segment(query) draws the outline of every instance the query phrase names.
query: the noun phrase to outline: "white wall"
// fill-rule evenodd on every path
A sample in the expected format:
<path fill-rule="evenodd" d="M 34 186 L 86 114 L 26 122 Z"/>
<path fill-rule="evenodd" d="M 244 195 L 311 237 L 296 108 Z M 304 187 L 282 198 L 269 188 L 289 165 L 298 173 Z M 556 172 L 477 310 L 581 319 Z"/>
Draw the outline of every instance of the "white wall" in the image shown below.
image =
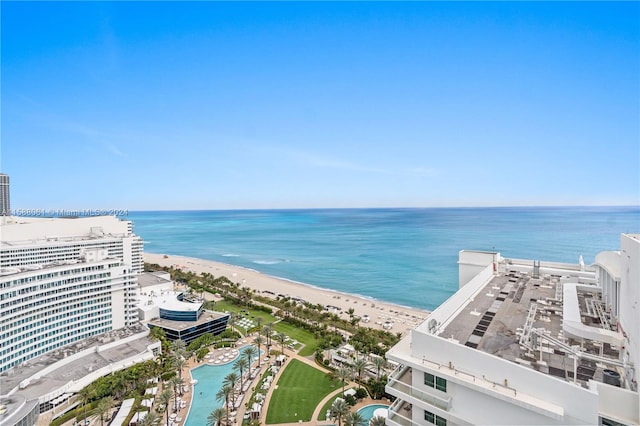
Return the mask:
<path fill-rule="evenodd" d="M 626 349 L 632 362 L 636 365 L 634 379 L 637 383 L 639 379 L 638 366 L 640 363 L 640 308 L 639 304 L 640 300 L 640 235 L 631 236 L 623 234 L 621 238 L 621 268 L 620 272 L 621 276 L 620 295 L 620 321 L 628 340 L 628 344 Z"/>
<path fill-rule="evenodd" d="M 458 262 L 459 268 L 459 288 L 461 288 L 482 271 L 489 265 L 492 265 L 500 255 L 497 253 L 463 250 L 459 252 L 459 258 Z"/>
<path fill-rule="evenodd" d="M 516 400 L 526 401 L 528 396 L 541 401 L 549 401 L 560 407 L 564 407 L 565 422 L 583 424 L 597 424 L 598 418 L 597 408 L 598 404 L 598 398 L 595 392 L 554 377 L 540 373 L 531 369 L 483 352 L 429 334 L 413 331 L 411 345 L 413 356 L 419 360 L 424 355 L 427 360 L 447 366 L 451 362 L 454 368 L 475 376 L 478 384 L 483 383 L 483 376 L 487 381 L 503 384 L 506 378 L 509 388 L 517 390 Z M 465 383 L 453 375 L 453 371 L 445 367 L 440 370 L 440 375 L 453 382 Z M 474 410 L 476 406 L 470 405 L 468 410 Z M 501 413 L 488 413 L 495 417 Z M 498 420 L 498 416 L 492 421 L 486 423 L 493 423 Z"/>
<path fill-rule="evenodd" d="M 120 283 L 117 287 L 113 289 L 111 294 L 112 324 L 112 329 L 119 329 L 125 327 L 125 307 L 124 296 L 125 290 Z"/>
<path fill-rule="evenodd" d="M 640 424 L 640 400 L 637 392 L 634 392 L 591 380 L 590 385 L 596 388 L 599 394 L 599 411 L 606 417 L 625 424 Z"/>
<path fill-rule="evenodd" d="M 449 321 L 470 303 L 474 294 L 478 292 L 489 280 L 493 278 L 494 273 L 492 264 L 487 266 L 462 288 L 455 293 L 435 310 L 430 315 L 422 324 L 418 326 L 418 329 L 427 331 L 430 320 L 433 319 L 437 321 L 439 330 L 444 329 Z"/>

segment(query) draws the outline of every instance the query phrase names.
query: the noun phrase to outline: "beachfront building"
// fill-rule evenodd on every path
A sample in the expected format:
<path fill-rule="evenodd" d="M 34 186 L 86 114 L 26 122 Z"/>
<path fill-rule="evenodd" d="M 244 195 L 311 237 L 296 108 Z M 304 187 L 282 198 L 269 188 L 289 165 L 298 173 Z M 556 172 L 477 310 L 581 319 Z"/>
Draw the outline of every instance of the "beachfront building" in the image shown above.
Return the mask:
<path fill-rule="evenodd" d="M 459 255 L 459 290 L 429 315 L 427 319 L 387 353 L 387 358 L 400 364 L 390 376 L 386 391 L 397 398 L 390 408 L 387 425 L 526 424 L 572 424 L 627 425 L 640 423 L 640 404 L 637 366 L 640 359 L 640 235 L 622 234 L 619 251 L 599 253 L 593 265 L 556 263 L 504 258 L 497 252 L 462 251 Z"/>
<path fill-rule="evenodd" d="M 35 413 L 51 410 L 85 385 L 105 374 L 143 360 L 152 359 L 160 344 L 146 338 L 150 330 L 139 325 L 136 294 L 138 274 L 143 271 L 142 240 L 132 232 L 132 223 L 111 216 L 66 218 L 16 217 L 8 216 L 0 225 L 0 356 L 1 406 L 0 424 L 30 424 Z"/>
<path fill-rule="evenodd" d="M 205 310 L 203 300 L 196 296 L 180 291 L 174 291 L 174 286 L 169 274 L 165 272 L 152 272 L 139 275 L 139 314 L 140 320 L 146 323 L 149 328 L 156 327 L 162 329 L 169 340 L 182 340 L 187 344 L 206 333 L 217 335 L 223 332 L 226 328 L 230 314 Z"/>

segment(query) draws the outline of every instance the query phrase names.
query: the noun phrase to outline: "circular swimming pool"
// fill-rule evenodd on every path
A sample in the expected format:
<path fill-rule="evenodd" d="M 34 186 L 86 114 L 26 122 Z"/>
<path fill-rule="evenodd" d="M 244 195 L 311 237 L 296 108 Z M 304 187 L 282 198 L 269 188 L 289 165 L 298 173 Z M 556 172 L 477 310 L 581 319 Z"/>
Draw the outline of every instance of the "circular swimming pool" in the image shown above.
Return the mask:
<path fill-rule="evenodd" d="M 374 412 L 379 409 L 382 409 L 387 410 L 389 406 L 382 404 L 372 404 L 361 408 L 357 411 L 363 416 L 368 426 L 369 422 L 373 416 Z"/>

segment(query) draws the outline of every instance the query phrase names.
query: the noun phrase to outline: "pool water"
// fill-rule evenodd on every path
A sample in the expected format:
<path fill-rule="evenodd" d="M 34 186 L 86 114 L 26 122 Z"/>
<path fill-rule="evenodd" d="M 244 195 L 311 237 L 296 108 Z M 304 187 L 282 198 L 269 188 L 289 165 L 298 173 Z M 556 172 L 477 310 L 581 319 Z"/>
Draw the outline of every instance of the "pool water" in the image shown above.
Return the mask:
<path fill-rule="evenodd" d="M 380 408 L 388 409 L 389 405 L 379 404 L 371 404 L 373 405 L 368 405 L 358 410 L 358 412 L 362 415 L 365 420 L 368 426 L 369 422 L 373 416 L 374 411 Z"/>
<path fill-rule="evenodd" d="M 194 385 L 191 406 L 184 426 L 202 426 L 207 424 L 207 418 L 212 411 L 217 408 L 223 406 L 223 402 L 216 401 L 216 393 L 221 389 L 225 377 L 234 370 L 233 365 L 238 358 L 234 358 L 233 360 L 225 364 L 217 365 L 201 365 L 191 370 L 192 379 L 198 380 L 195 386 Z M 239 350 L 240 356 L 244 356 L 244 350 L 248 345 Z"/>

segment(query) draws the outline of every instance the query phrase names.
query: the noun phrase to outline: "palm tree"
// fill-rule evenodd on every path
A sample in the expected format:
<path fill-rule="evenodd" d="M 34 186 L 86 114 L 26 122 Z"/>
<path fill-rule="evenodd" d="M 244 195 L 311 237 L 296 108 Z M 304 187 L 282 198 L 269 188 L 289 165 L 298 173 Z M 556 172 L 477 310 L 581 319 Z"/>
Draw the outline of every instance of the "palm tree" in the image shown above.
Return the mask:
<path fill-rule="evenodd" d="M 110 394 L 114 396 L 116 400 L 117 399 L 121 399 L 126 391 L 127 384 L 125 378 L 123 374 L 116 374 L 111 376 L 110 387 L 111 385 L 111 390 Z"/>
<path fill-rule="evenodd" d="M 226 376 L 225 377 L 223 381 L 223 384 L 229 384 L 233 387 L 235 387 L 236 383 L 237 383 L 239 378 L 238 374 L 234 371 L 232 371 Z"/>
<path fill-rule="evenodd" d="M 156 412 L 149 411 L 146 415 L 143 420 L 137 425 L 141 426 L 156 426 L 160 422 L 161 418 Z"/>
<path fill-rule="evenodd" d="M 261 317 L 256 317 L 257 328 L 258 334 L 260 337 L 261 329 L 261 324 L 263 320 L 263 318 Z"/>
<path fill-rule="evenodd" d="M 283 333 L 278 333 L 276 337 L 276 338 L 281 345 L 281 351 L 283 355 L 284 353 L 284 345 L 287 336 Z"/>
<path fill-rule="evenodd" d="M 233 371 L 227 375 L 224 379 L 223 381 L 223 385 L 228 385 L 233 389 L 235 389 L 235 386 L 239 379 L 239 374 L 234 371 Z M 232 393 L 232 402 L 235 407 L 235 400 L 236 394 L 234 393 L 236 392 Z"/>
<path fill-rule="evenodd" d="M 345 415 L 344 420 L 345 426 L 366 426 L 366 421 L 364 417 L 360 413 L 356 412 L 350 412 Z"/>
<path fill-rule="evenodd" d="M 186 359 L 182 357 L 178 357 L 176 360 L 174 365 L 177 370 L 178 374 L 178 377 L 182 378 L 182 372 L 186 365 L 187 365 L 187 361 Z"/>
<path fill-rule="evenodd" d="M 377 372 L 376 377 L 376 381 L 380 380 L 379 379 L 380 374 L 380 370 L 384 368 L 386 365 L 386 360 L 381 356 L 375 356 L 377 357 L 373 357 L 372 363 L 376 368 Z"/>
<path fill-rule="evenodd" d="M 216 401 L 224 402 L 225 412 L 225 417 L 228 424 L 229 414 L 229 398 L 234 392 L 233 388 L 229 384 L 225 384 L 216 394 Z"/>
<path fill-rule="evenodd" d="M 229 315 L 229 317 L 227 323 L 232 331 L 237 320 L 238 316 L 236 313 L 232 312 Z"/>
<path fill-rule="evenodd" d="M 246 358 L 248 363 L 248 367 L 250 368 L 254 358 L 256 357 L 256 354 L 259 354 L 258 350 L 253 346 L 248 346 L 248 347 L 244 349 L 244 353 L 245 357 Z"/>
<path fill-rule="evenodd" d="M 378 416 L 371 418 L 369 426 L 385 426 L 386 422 L 386 421 L 385 417 L 381 416 Z"/>
<path fill-rule="evenodd" d="M 332 405 L 330 409 L 331 414 L 331 418 L 337 421 L 339 426 L 341 426 L 342 419 L 349 411 L 349 407 L 347 403 L 342 398 L 337 398 Z"/>
<path fill-rule="evenodd" d="M 164 406 L 164 410 L 166 415 L 166 425 L 169 426 L 169 407 L 170 403 L 174 396 L 173 393 L 170 388 L 165 388 L 161 393 L 158 398 L 158 403 Z"/>
<path fill-rule="evenodd" d="M 180 393 L 181 396 L 182 392 L 182 387 L 184 384 L 184 380 L 177 376 L 174 376 L 169 379 L 169 385 L 173 388 L 174 398 L 174 407 L 173 411 L 175 412 L 177 410 L 178 402 L 177 400 Z"/>
<path fill-rule="evenodd" d="M 162 372 L 165 373 L 170 371 L 173 370 L 177 371 L 177 367 L 176 367 L 178 360 L 178 358 L 175 353 L 171 352 L 168 352 L 164 358 L 164 362 Z"/>
<path fill-rule="evenodd" d="M 363 358 L 357 358 L 352 362 L 353 369 L 357 376 L 358 382 L 361 382 L 362 376 L 363 373 L 368 365 L 369 364 L 367 360 Z"/>
<path fill-rule="evenodd" d="M 215 409 L 211 412 L 207 418 L 207 426 L 221 426 L 223 421 L 225 421 L 226 413 L 225 409 L 222 407 L 220 407 Z"/>
<path fill-rule="evenodd" d="M 255 344 L 258 346 L 258 367 L 262 366 L 261 365 L 260 353 L 261 351 L 261 344 L 265 342 L 265 341 L 260 335 L 254 339 L 253 342 Z"/>
<path fill-rule="evenodd" d="M 241 357 L 237 359 L 233 366 L 234 369 L 239 370 L 241 383 L 243 383 L 243 373 L 248 367 L 248 362 L 246 358 Z"/>
<path fill-rule="evenodd" d="M 336 377 L 340 379 L 342 382 L 342 394 L 344 394 L 345 388 L 347 382 L 351 377 L 351 373 L 348 369 L 344 368 L 340 368 L 336 373 Z"/>
<path fill-rule="evenodd" d="M 263 330 L 267 340 L 266 342 L 267 350 L 267 354 L 271 345 L 272 328 L 272 324 L 266 324 L 263 328 Z"/>
<path fill-rule="evenodd" d="M 77 397 L 82 401 L 83 409 L 83 419 L 84 421 L 85 420 L 87 416 L 86 412 L 86 408 L 88 401 L 92 398 L 94 394 L 93 389 L 89 386 L 87 386 L 83 388 L 78 392 Z M 83 424 L 87 422 L 83 421 L 83 423 Z"/>
<path fill-rule="evenodd" d="M 166 335 L 165 330 L 159 327 L 151 327 L 150 330 L 149 337 L 152 339 L 161 341 L 166 339 Z"/>
<path fill-rule="evenodd" d="M 168 340 L 167 340 L 165 331 L 161 328 L 152 326 L 150 329 L 149 338 L 160 341 L 161 343 L 162 350 L 163 352 L 167 350 L 168 348 Z"/>
<path fill-rule="evenodd" d="M 182 340 L 178 339 L 179 340 L 174 340 L 171 344 L 171 349 L 174 354 L 178 355 L 182 355 L 185 351 L 186 347 L 186 343 Z"/>
<path fill-rule="evenodd" d="M 99 401 L 96 407 L 93 411 L 94 417 L 100 419 L 100 425 L 103 426 L 105 419 L 107 419 L 114 402 L 112 397 L 106 397 Z"/>

